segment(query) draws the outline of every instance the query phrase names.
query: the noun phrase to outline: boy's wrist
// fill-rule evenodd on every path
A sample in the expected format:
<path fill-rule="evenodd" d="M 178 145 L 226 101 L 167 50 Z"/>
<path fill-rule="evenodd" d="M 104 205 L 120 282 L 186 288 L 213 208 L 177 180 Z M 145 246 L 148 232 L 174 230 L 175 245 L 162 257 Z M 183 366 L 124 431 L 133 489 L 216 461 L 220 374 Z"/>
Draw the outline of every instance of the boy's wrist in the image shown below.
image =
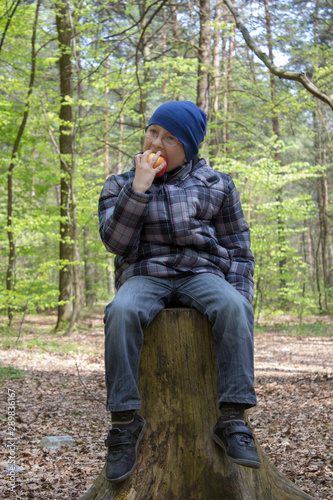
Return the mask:
<path fill-rule="evenodd" d="M 132 189 L 137 192 L 142 193 L 142 194 L 149 190 L 149 186 L 139 183 L 134 180 L 133 179 L 132 185 Z"/>

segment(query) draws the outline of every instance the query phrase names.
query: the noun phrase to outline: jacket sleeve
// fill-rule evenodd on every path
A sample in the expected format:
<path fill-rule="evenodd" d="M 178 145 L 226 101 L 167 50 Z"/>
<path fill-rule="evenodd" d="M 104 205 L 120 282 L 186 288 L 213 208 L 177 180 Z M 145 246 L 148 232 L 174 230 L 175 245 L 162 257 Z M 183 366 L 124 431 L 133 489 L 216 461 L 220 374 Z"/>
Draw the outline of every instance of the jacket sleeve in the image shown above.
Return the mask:
<path fill-rule="evenodd" d="M 229 175 L 228 190 L 222 206 L 214 221 L 219 242 L 228 252 L 231 265 L 226 277 L 227 281 L 235 287 L 251 303 L 253 299 L 253 290 L 254 258 L 250 246 L 250 231 L 249 226 L 245 220 L 241 206 L 238 193 L 233 181 Z"/>
<path fill-rule="evenodd" d="M 131 184 L 131 179 L 124 183 L 122 178 L 117 179 L 118 176 L 111 176 L 105 183 L 99 199 L 99 211 L 100 233 L 101 238 L 105 246 L 108 251 L 117 255 L 124 256 L 135 252 L 139 246 L 140 236 L 149 205 L 152 195 L 147 193 L 139 193 L 133 190 Z"/>

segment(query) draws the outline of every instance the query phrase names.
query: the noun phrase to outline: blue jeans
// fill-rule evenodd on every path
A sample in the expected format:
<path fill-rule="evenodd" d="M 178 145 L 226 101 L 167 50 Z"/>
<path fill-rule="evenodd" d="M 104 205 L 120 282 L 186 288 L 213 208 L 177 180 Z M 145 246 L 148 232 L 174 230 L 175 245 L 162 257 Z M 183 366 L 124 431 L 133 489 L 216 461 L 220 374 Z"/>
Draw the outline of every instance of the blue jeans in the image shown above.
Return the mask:
<path fill-rule="evenodd" d="M 236 289 L 220 276 L 210 273 L 200 274 L 174 278 L 160 278 L 145 276 L 130 277 L 119 289 L 114 299 L 105 309 L 105 361 L 107 396 L 106 410 L 111 411 L 122 411 L 140 408 L 141 402 L 138 385 L 139 358 L 143 342 L 143 331 L 161 310 L 170 305 L 197 309 L 200 313 L 207 315 L 212 324 L 217 362 L 217 382 L 218 404 L 231 402 L 244 404 L 248 408 L 256 404 L 256 397 L 253 385 L 254 378 L 253 355 L 253 312 L 250 303 Z"/>

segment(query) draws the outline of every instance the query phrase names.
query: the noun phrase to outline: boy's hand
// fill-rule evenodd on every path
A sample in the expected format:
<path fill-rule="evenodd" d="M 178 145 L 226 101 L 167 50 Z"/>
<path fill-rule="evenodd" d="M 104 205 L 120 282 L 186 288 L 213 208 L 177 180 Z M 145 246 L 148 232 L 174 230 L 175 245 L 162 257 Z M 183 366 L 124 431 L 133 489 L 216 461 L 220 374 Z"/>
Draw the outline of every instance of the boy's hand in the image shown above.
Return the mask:
<path fill-rule="evenodd" d="M 135 156 L 135 163 L 136 167 L 134 181 L 133 179 L 132 187 L 135 191 L 143 193 L 147 191 L 151 186 L 155 177 L 165 166 L 166 162 L 160 163 L 162 164 L 155 168 L 153 167 L 156 161 L 161 154 L 161 151 L 158 151 L 148 162 L 148 156 L 153 150 L 146 150 L 143 154 L 139 154 Z"/>

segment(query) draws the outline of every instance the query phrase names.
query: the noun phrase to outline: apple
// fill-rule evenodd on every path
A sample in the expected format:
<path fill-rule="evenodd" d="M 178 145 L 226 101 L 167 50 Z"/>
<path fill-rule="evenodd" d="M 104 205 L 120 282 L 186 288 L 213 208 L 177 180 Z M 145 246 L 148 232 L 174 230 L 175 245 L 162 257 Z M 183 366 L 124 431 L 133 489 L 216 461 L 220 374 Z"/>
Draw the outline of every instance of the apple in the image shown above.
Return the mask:
<path fill-rule="evenodd" d="M 167 165 L 166 161 L 164 157 L 160 156 L 154 164 L 153 167 L 154 168 L 155 168 L 162 164 L 161 163 L 165 162 L 166 164 L 162 170 L 156 174 L 156 178 L 157 177 L 163 176 L 167 169 Z M 147 158 L 148 162 L 150 161 L 155 154 L 156 153 L 150 153 Z"/>

